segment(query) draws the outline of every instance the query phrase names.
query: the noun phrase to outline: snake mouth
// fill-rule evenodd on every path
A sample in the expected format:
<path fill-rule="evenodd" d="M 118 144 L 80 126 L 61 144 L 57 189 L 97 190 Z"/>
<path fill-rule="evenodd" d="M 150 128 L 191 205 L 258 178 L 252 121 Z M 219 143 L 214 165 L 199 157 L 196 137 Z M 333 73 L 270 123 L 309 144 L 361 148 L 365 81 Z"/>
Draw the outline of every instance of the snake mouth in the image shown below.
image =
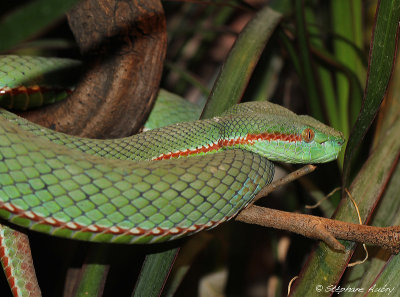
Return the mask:
<path fill-rule="evenodd" d="M 328 146 L 330 142 L 328 141 L 330 140 L 325 140 L 319 143 L 323 148 L 327 148 L 325 147 Z"/>
<path fill-rule="evenodd" d="M 339 139 L 341 140 L 332 141 L 332 143 L 338 146 L 342 146 L 345 142 L 345 140 L 343 139 Z M 325 147 L 327 143 L 329 143 L 330 140 L 328 138 L 327 140 L 321 141 L 319 144 Z"/>

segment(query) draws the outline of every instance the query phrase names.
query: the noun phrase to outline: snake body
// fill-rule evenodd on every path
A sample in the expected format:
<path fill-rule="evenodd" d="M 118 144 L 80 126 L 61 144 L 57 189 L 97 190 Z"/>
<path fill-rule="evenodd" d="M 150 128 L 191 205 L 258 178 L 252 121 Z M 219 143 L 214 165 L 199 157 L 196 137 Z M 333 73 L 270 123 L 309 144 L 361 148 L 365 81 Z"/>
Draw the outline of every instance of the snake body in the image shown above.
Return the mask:
<path fill-rule="evenodd" d="M 0 216 L 16 224 L 35 230 L 60 236 L 95 241 L 108 241 L 144 243 L 177 238 L 185 234 L 212 227 L 230 218 L 246 205 L 263 186 L 271 181 L 273 174 L 273 164 L 268 160 L 287 160 L 294 162 L 328 161 L 337 157 L 341 144 L 340 134 L 327 136 L 325 129 L 332 129 L 314 120 L 314 126 L 302 123 L 310 121 L 308 117 L 296 116 L 282 107 L 268 103 L 247 103 L 234 108 L 222 116 L 207 120 L 183 123 L 149 131 L 131 137 L 113 140 L 97 140 L 73 137 L 37 126 L 4 110 L 0 114 L 0 186 Z M 311 143 L 302 141 L 302 132 L 313 127 L 314 139 Z M 175 158 L 184 155 L 193 156 L 189 158 Z M 296 121 L 288 121 L 290 115 Z M 323 142 L 318 144 L 320 138 Z"/>
<path fill-rule="evenodd" d="M 0 58 L 0 106 L 8 109 L 19 110 L 25 110 L 56 102 L 65 98 L 69 93 L 73 91 L 76 80 L 79 75 L 81 67 L 80 61 L 63 58 L 35 57 L 28 56 L 2 55 Z"/>
<path fill-rule="evenodd" d="M 49 130 L 29 122 L 5 110 L 0 109 L 0 217 L 14 224 L 52 235 L 90 241 L 128 243 L 151 243 L 171 240 L 214 227 L 231 218 L 247 205 L 263 186 L 271 182 L 274 172 L 273 161 L 296 163 L 321 163 L 336 159 L 344 141 L 341 133 L 308 116 L 300 116 L 280 106 L 266 102 L 237 104 L 220 116 L 210 119 L 180 123 L 156 129 L 126 138 L 107 140 L 99 140 L 75 137 Z M 23 100 L 43 103 L 48 86 L 40 87 L 42 79 L 28 70 L 39 68 L 38 58 L 23 57 L 24 70 L 20 70 L 15 56 L 0 57 L 0 65 L 5 64 L 7 59 L 14 61 L 13 66 L 2 67 L 0 74 L 0 103 L 10 107 L 23 109 L 30 104 Z M 61 59 L 61 65 L 68 67 L 69 63 Z M 26 67 L 32 61 L 37 64 L 33 67 Z"/>

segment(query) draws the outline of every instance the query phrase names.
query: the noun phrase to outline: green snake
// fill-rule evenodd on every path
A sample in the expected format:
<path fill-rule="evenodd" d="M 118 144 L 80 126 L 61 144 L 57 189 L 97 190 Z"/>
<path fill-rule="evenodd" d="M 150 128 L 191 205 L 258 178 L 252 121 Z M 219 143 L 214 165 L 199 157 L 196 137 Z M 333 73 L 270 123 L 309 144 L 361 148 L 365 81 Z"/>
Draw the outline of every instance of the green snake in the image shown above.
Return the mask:
<path fill-rule="evenodd" d="M 136 243 L 154 243 L 175 239 L 214 227 L 231 218 L 248 205 L 261 188 L 272 181 L 274 173 L 273 161 L 296 163 L 320 163 L 335 160 L 345 140 L 341 133 L 308 116 L 300 116 L 278 105 L 266 102 L 240 103 L 216 118 L 180 123 L 148 131 L 126 138 L 107 140 L 99 140 L 75 137 L 49 130 L 27 121 L 5 110 L 0 109 L 0 217 L 13 224 L 56 236 L 97 242 Z M 40 86 L 40 79 L 33 81 L 27 68 L 36 69 L 44 63 L 34 58 L 25 57 L 22 61 L 14 56 L 3 56 L 0 60 L 0 90 L 8 107 L 20 106 L 23 110 L 28 104 L 22 99 L 35 98 L 43 103 L 45 91 L 50 90 L 50 86 Z M 59 60 L 64 65 L 70 65 L 64 60 Z M 64 86 L 57 86 L 57 90 L 63 90 Z"/>

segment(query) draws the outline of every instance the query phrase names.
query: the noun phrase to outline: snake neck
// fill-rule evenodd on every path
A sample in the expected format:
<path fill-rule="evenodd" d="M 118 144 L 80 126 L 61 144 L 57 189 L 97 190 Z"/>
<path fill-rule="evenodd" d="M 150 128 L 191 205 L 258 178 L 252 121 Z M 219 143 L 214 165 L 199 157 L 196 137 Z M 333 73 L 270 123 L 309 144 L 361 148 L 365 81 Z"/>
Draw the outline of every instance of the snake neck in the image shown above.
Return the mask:
<path fill-rule="evenodd" d="M 211 119 L 207 120 L 201 120 L 193 122 L 188 122 L 180 123 L 144 132 L 126 139 L 129 143 L 129 150 L 130 158 L 137 160 L 156 160 L 167 159 L 195 155 L 203 155 L 207 153 L 213 153 L 219 150 L 218 144 L 221 133 L 221 126 L 216 119 Z"/>
<path fill-rule="evenodd" d="M 249 150 L 243 141 L 248 131 L 248 127 L 239 124 L 232 120 L 230 115 L 221 117 L 215 117 L 211 119 L 200 120 L 193 122 L 185 122 L 151 130 L 135 135 L 128 137 L 116 139 L 90 139 L 73 136 L 47 129 L 26 120 L 4 110 L 0 110 L 0 115 L 4 118 L 12 122 L 21 128 L 55 143 L 93 155 L 99 155 L 106 158 L 128 160 L 144 161 L 170 159 L 181 157 L 198 156 L 215 153 L 225 149 L 238 148 Z"/>
<path fill-rule="evenodd" d="M 168 159 L 182 156 L 197 155 L 202 155 L 219 151 L 218 145 L 223 128 L 218 118 L 180 123 L 148 131 L 128 137 L 116 139 L 90 139 L 73 136 L 47 129 L 26 120 L 4 110 L 0 110 L 0 116 L 37 136 L 43 137 L 57 144 L 61 144 L 70 148 L 79 150 L 92 155 L 99 155 L 106 158 L 117 159 L 127 159 L 141 161 L 149 160 Z"/>
<path fill-rule="evenodd" d="M 210 119 L 200 120 L 193 122 L 185 122 L 151 130 L 132 136 L 124 138 L 103 140 L 99 139 L 90 139 L 73 136 L 47 129 L 26 120 L 4 110 L 0 110 L 0 115 L 23 129 L 52 142 L 93 155 L 98 155 L 108 158 L 115 159 L 144 161 L 170 159 L 182 157 L 197 156 L 214 153 L 231 148 L 239 148 L 251 151 L 251 139 L 247 139 L 249 130 L 242 117 L 237 117 L 233 118 L 229 115 Z"/>
<path fill-rule="evenodd" d="M 190 156 L 198 156 L 218 152 L 222 150 L 236 148 L 250 151 L 272 160 L 293 162 L 298 163 L 321 161 L 331 160 L 336 157 L 344 140 L 339 136 L 324 136 L 325 134 L 315 131 L 315 137 L 322 139 L 319 149 L 316 144 L 302 142 L 301 131 L 308 127 L 301 123 L 302 117 L 297 116 L 295 121 L 287 121 L 288 116 L 266 116 L 260 113 L 238 114 L 228 114 L 210 119 L 181 123 L 152 130 L 133 136 L 119 139 L 99 140 L 75 137 L 41 127 L 5 111 L 0 111 L 0 116 L 37 136 L 43 137 L 55 143 L 90 154 L 102 156 L 106 158 L 138 160 L 139 161 L 159 160 Z M 312 119 L 306 118 L 307 122 L 312 122 Z"/>

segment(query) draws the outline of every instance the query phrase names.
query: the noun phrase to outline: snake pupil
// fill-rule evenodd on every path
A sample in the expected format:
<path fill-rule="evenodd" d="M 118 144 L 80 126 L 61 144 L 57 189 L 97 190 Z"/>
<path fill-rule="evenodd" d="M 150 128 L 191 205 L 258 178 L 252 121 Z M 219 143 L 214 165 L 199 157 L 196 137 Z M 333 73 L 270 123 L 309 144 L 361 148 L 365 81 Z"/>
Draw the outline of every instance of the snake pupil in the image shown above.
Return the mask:
<path fill-rule="evenodd" d="M 313 130 L 309 128 L 306 128 L 302 133 L 302 139 L 307 143 L 311 142 L 314 138 L 315 135 Z"/>

